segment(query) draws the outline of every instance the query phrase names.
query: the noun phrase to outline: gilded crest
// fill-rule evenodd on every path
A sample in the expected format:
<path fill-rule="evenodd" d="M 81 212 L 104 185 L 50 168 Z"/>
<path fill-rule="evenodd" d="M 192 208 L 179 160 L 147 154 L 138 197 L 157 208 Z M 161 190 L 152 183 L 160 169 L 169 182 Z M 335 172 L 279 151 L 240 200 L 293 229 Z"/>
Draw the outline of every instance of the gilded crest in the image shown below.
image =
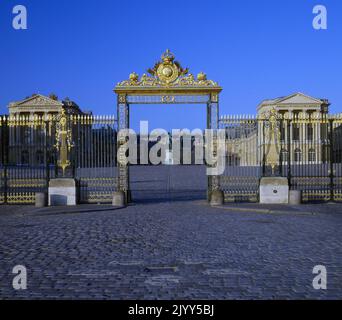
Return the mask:
<path fill-rule="evenodd" d="M 169 49 L 162 55 L 161 60 L 155 64 L 154 68 L 150 69 L 147 70 L 149 74 L 158 78 L 162 83 L 169 84 L 173 82 L 178 79 L 179 76 L 185 75 L 188 73 L 188 69 L 183 69 L 180 64 L 179 62 L 175 61 L 175 57 L 173 53 L 171 53 Z"/>
<path fill-rule="evenodd" d="M 130 74 L 129 79 L 121 82 L 116 87 L 209 87 L 218 87 L 217 83 L 211 80 L 207 80 L 206 74 L 202 72 L 199 73 L 196 80 L 192 74 L 188 74 L 189 70 L 188 68 L 183 69 L 179 62 L 175 60 L 175 56 L 170 50 L 166 50 L 166 52 L 161 56 L 161 60 L 156 63 L 153 68 L 149 68 L 147 71 L 149 75 L 143 74 L 140 79 L 138 74 L 134 72 Z"/>

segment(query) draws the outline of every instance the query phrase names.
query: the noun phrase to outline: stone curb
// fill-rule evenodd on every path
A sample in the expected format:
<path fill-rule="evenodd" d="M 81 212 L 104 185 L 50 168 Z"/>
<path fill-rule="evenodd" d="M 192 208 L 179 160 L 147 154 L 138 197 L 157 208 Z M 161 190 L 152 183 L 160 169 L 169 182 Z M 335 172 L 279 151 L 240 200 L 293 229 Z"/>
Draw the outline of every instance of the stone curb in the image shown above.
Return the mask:
<path fill-rule="evenodd" d="M 307 215 L 316 215 L 317 213 L 310 211 L 306 211 L 286 210 L 278 210 L 270 209 L 250 208 L 243 208 L 224 206 L 212 206 L 213 208 L 222 209 L 230 211 L 247 212 L 253 213 L 270 214 L 288 214 Z"/>
<path fill-rule="evenodd" d="M 85 213 L 110 211 L 127 208 L 124 206 L 105 206 L 101 208 L 102 207 L 96 206 L 98 207 L 90 208 L 78 208 L 76 207 L 72 209 L 67 207 L 62 207 L 57 210 L 56 211 L 56 207 L 52 208 L 53 207 L 49 208 L 48 207 L 37 209 L 33 209 L 32 211 L 25 213 L 21 212 L 20 214 L 23 216 L 35 216 L 42 215 L 40 216 L 49 215 L 55 215 L 62 214 L 60 215 L 75 214 Z"/>

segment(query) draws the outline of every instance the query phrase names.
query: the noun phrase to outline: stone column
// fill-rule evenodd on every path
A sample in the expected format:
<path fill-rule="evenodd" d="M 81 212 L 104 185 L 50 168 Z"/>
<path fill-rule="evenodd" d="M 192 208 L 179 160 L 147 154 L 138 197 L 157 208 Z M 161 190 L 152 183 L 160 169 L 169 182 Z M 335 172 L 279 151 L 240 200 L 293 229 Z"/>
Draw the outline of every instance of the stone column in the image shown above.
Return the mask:
<path fill-rule="evenodd" d="M 283 120 L 284 140 L 284 147 L 285 145 L 287 150 L 288 140 L 288 125 L 287 127 L 288 122 L 287 121 L 289 120 L 285 120 L 288 118 L 288 114 L 289 114 L 288 110 L 284 112 Z"/>
<path fill-rule="evenodd" d="M 306 110 L 303 110 L 302 113 L 302 126 L 301 130 L 302 134 L 302 138 L 300 142 L 300 148 L 302 152 L 302 163 L 304 164 L 306 163 L 308 159 L 307 158 L 308 151 L 307 130 L 308 124 L 307 126 L 306 120 L 308 115 Z"/>
<path fill-rule="evenodd" d="M 290 123 L 290 141 L 286 141 L 288 146 L 289 142 L 290 142 L 290 150 L 288 150 L 288 156 L 291 160 L 291 165 L 293 162 L 294 156 L 294 152 L 292 151 L 296 148 L 293 147 L 293 122 L 294 116 L 292 110 L 288 110 L 288 115 Z"/>
<path fill-rule="evenodd" d="M 31 111 L 29 116 L 28 118 L 28 122 L 30 122 L 26 125 L 28 125 L 30 134 L 28 142 L 29 142 L 28 144 L 29 160 L 29 164 L 32 165 L 32 164 L 35 165 L 33 161 L 34 161 L 34 147 L 33 149 L 32 144 L 34 133 L 34 126 L 29 123 L 34 120 L 34 112 Z"/>
<path fill-rule="evenodd" d="M 322 154 L 321 145 L 322 147 L 321 140 L 321 113 L 317 111 L 315 114 L 314 119 L 315 117 L 315 138 L 314 142 L 317 156 L 316 157 L 316 162 L 317 160 L 320 164 L 322 161 Z"/>

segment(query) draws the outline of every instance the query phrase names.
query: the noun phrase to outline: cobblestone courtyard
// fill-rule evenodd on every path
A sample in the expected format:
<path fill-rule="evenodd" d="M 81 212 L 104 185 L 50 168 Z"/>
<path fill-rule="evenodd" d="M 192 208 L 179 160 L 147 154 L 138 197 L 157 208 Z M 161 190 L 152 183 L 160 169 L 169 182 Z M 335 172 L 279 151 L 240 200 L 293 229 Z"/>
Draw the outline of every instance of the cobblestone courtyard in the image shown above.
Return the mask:
<path fill-rule="evenodd" d="M 300 298 L 342 298 L 342 207 L 338 205 L 309 206 L 310 210 L 316 210 L 315 215 L 297 211 L 290 213 L 267 213 L 239 212 L 222 208 L 211 208 L 202 201 L 160 201 L 155 203 L 149 202 L 132 205 L 124 209 L 116 209 L 106 206 L 83 206 L 71 209 L 36 209 L 32 207 L 0 207 L 0 298 L 36 298 L 123 299 L 197 299 Z M 16 265 L 26 265 L 28 273 L 28 288 L 24 291 L 15 291 L 12 287 L 12 268 Z M 312 288 L 313 267 L 320 264 L 326 265 L 328 273 L 328 290 L 316 291 Z"/>

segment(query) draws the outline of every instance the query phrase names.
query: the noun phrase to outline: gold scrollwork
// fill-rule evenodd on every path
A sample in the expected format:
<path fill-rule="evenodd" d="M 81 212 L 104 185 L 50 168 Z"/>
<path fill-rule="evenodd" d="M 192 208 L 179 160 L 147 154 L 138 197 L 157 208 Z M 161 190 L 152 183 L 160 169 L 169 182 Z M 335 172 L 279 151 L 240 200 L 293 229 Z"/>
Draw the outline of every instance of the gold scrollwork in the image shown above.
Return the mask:
<path fill-rule="evenodd" d="M 175 96 L 161 96 L 161 102 L 164 103 L 171 103 L 175 102 Z"/>
<path fill-rule="evenodd" d="M 276 166 L 279 165 L 280 143 L 280 125 L 281 115 L 274 109 L 272 109 L 261 116 L 264 118 L 265 133 L 265 137 L 266 153 L 265 152 L 266 160 L 266 165 L 271 166 L 272 170 L 272 174 L 274 174 Z"/>
<path fill-rule="evenodd" d="M 208 80 L 205 73 L 201 72 L 198 75 L 196 80 L 192 74 L 190 74 L 188 68 L 184 69 L 181 66 L 179 62 L 175 61 L 175 57 L 168 49 L 162 56 L 160 61 L 157 62 L 154 67 L 147 70 L 150 76 L 143 74 L 140 80 L 138 74 L 134 72 L 130 74 L 129 79 L 121 82 L 117 84 L 117 87 L 187 87 L 218 87 L 217 83 L 211 80 Z"/>
<path fill-rule="evenodd" d="M 217 103 L 218 101 L 218 94 L 216 93 L 212 93 L 211 96 L 211 102 Z"/>
<path fill-rule="evenodd" d="M 72 140 L 72 135 L 71 130 L 68 129 L 68 121 L 67 116 L 64 109 L 62 109 L 62 111 L 56 124 L 56 141 L 55 148 L 59 151 L 59 155 L 58 166 L 62 168 L 63 174 L 64 176 L 66 168 L 70 166 L 71 164 L 70 160 L 68 158 L 68 152 L 70 152 L 72 147 L 74 147 Z"/>
<path fill-rule="evenodd" d="M 119 102 L 120 103 L 126 103 L 126 95 L 125 94 L 121 94 L 118 96 Z"/>

